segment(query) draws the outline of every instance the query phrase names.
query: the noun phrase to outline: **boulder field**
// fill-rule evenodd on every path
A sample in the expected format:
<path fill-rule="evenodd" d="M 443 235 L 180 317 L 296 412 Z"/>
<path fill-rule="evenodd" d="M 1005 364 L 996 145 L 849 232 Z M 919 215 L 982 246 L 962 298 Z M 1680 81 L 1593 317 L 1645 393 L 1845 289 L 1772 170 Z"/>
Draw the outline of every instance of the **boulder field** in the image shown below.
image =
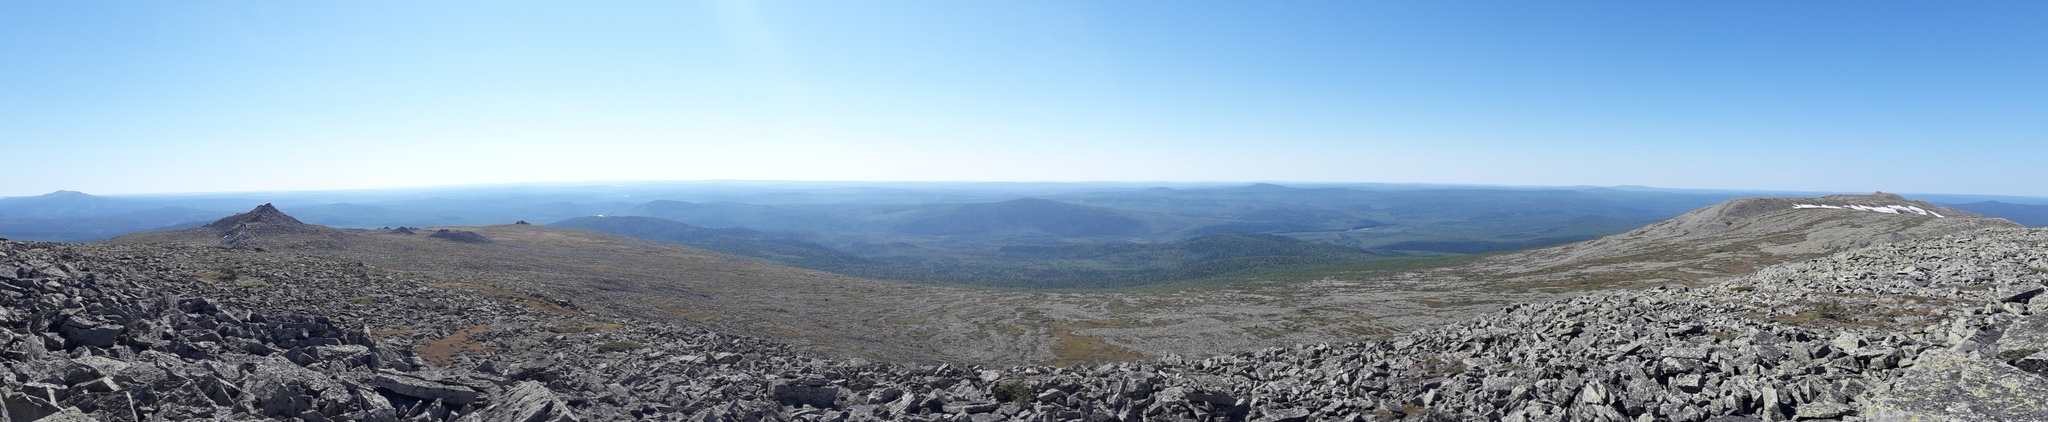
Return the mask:
<path fill-rule="evenodd" d="M 1346 420 L 1673 421 L 1810 420 L 2048 420 L 2048 303 L 2036 303 L 2048 278 L 2048 230 L 1986 229 L 1921 240 L 1877 245 L 1767 268 L 1708 286 L 1596 292 L 1557 301 L 1515 304 L 1465 321 L 1371 341 L 1277 347 L 1229 354 L 1088 365 L 991 367 L 901 364 L 813 355 L 754 336 L 578 312 L 573 301 L 470 290 L 369 265 L 215 247 L 0 242 L 0 413 L 5 420 L 187 420 L 192 419 L 554 421 L 579 420 L 914 420 L 941 421 L 1187 420 L 1270 421 Z"/>

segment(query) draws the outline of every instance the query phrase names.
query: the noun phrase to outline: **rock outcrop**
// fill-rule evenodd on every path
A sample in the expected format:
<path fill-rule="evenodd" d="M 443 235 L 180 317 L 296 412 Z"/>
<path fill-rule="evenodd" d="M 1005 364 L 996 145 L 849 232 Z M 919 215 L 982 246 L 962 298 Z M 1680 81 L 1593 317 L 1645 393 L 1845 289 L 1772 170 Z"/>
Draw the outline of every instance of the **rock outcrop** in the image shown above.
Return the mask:
<path fill-rule="evenodd" d="M 286 227 L 302 226 L 306 224 L 297 219 L 282 212 L 268 202 L 256 207 L 250 211 L 225 217 L 203 226 L 207 228 L 224 231 L 252 225 Z"/>
<path fill-rule="evenodd" d="M 487 244 L 494 243 L 487 237 L 473 231 L 445 229 L 438 229 L 433 233 L 428 235 L 429 238 L 444 240 L 462 243 L 483 244 Z"/>
<path fill-rule="evenodd" d="M 1987 228 L 2019 228 L 2019 224 L 1881 192 L 1867 195 L 1831 195 L 1814 198 L 1738 198 L 1634 230 L 1592 240 L 1500 256 L 1472 264 L 1474 272 L 1520 275 L 1518 283 L 1546 280 L 1566 282 L 1593 279 L 1597 288 L 1610 288 L 1620 284 L 1639 287 L 1707 280 L 1745 274 L 1765 265 L 1812 258 L 1846 250 L 1873 245 L 1929 238 Z"/>
<path fill-rule="evenodd" d="M 213 245 L 227 248 L 256 250 L 271 249 L 317 248 L 334 249 L 345 247 L 347 236 L 344 232 L 325 226 L 304 223 L 266 202 L 247 212 L 231 215 L 202 226 L 179 230 L 130 234 L 117 237 L 116 241 L 140 243 L 157 242 Z"/>

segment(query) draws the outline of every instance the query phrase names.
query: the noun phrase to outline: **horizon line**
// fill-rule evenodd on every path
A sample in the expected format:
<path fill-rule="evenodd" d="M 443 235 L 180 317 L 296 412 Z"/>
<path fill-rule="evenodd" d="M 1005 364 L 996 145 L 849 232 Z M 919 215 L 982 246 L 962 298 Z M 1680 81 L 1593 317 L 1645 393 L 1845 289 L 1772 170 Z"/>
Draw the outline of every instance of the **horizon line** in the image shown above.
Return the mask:
<path fill-rule="evenodd" d="M 198 196 L 261 194 L 367 193 L 372 192 L 447 190 L 526 187 L 625 187 L 631 185 L 686 184 L 760 184 L 881 185 L 1152 185 L 1159 187 L 1166 185 L 1248 186 L 1262 184 L 1305 186 L 1369 185 L 1464 188 L 1557 189 L 1628 188 L 1670 191 L 1823 194 L 1848 193 L 1869 193 L 1858 191 L 1783 189 L 1668 187 L 1631 184 L 1599 185 L 1588 184 L 1566 185 L 1528 185 L 1477 183 L 1340 181 L 1250 180 L 1169 181 L 1161 180 L 1028 181 L 968 180 L 939 181 L 935 180 L 788 180 L 766 179 L 700 179 L 696 180 L 627 180 L 503 182 L 361 188 L 213 191 L 161 192 L 96 194 L 79 190 L 63 189 L 41 194 L 6 196 L 0 198 L 26 198 L 71 192 L 93 196 L 113 197 Z M 1894 192 L 1907 195 L 1944 195 L 2031 198 L 2048 198 L 2044 196 L 2001 194 L 1907 192 Z"/>

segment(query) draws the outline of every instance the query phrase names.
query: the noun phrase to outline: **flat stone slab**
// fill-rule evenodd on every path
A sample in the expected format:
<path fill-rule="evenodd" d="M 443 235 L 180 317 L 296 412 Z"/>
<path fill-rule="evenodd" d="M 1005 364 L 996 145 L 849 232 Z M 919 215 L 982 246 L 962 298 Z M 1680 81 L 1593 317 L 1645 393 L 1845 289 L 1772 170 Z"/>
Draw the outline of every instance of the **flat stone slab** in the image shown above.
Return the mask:
<path fill-rule="evenodd" d="M 1939 420 L 2039 420 L 2048 413 L 2048 378 L 2025 372 L 1995 360 L 1976 358 L 1944 350 L 1925 352 L 1896 380 L 1871 394 L 1862 416 L 1880 421 Z"/>
<path fill-rule="evenodd" d="M 371 384 L 375 387 L 391 391 L 398 394 L 425 400 L 438 400 L 455 405 L 466 404 L 476 401 L 481 394 L 470 387 L 440 383 L 399 373 L 386 371 L 378 374 Z"/>

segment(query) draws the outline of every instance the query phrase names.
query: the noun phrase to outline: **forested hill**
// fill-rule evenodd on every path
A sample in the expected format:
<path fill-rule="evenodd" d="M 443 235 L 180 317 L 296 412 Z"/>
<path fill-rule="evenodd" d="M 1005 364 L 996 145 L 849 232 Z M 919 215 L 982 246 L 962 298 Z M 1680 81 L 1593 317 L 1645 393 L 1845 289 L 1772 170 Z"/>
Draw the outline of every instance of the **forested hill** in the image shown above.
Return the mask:
<path fill-rule="evenodd" d="M 1341 246 L 1299 240 L 1282 236 L 1255 234 L 1220 234 L 1167 243 L 1084 243 L 1049 245 L 1010 245 L 991 252 L 969 253 L 921 250 L 905 252 L 877 244 L 867 257 L 785 235 L 735 228 L 706 228 L 653 217 L 584 217 L 560 221 L 549 226 L 591 230 L 769 260 L 780 263 L 847 274 L 908 281 L 1036 288 L 1086 288 L 1131 286 L 1201 278 L 1247 271 L 1266 270 L 1389 257 L 1393 254 L 1359 250 Z M 894 248 L 922 249 L 913 245 L 898 245 Z"/>

